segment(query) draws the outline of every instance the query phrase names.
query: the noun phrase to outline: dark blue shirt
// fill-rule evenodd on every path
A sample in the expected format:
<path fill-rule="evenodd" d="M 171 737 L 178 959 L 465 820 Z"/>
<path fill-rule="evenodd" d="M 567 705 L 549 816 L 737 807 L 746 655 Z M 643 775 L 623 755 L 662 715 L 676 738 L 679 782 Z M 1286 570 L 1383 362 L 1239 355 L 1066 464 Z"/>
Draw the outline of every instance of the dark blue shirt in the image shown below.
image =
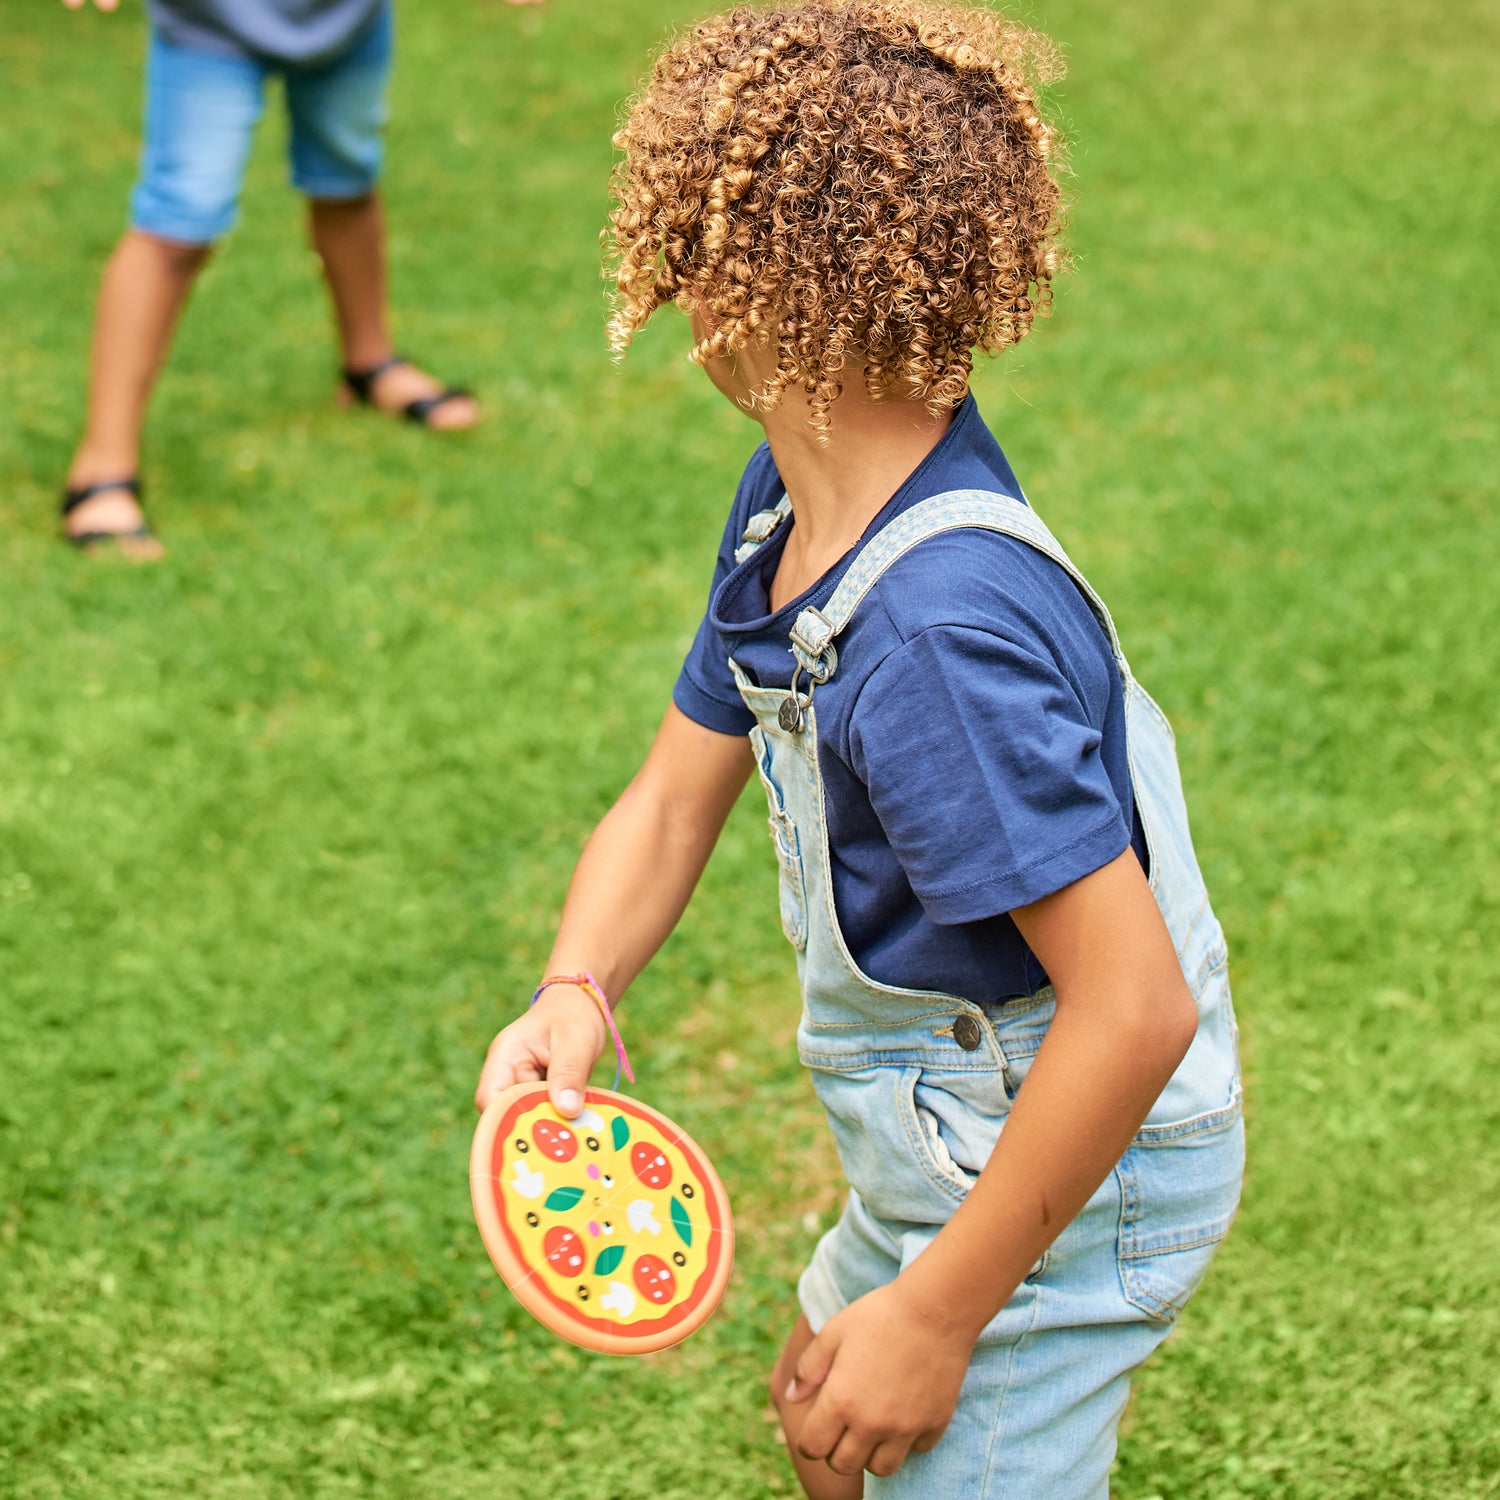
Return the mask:
<path fill-rule="evenodd" d="M 838 642 L 837 671 L 814 697 L 835 903 L 839 924 L 857 964 L 879 983 L 953 993 L 983 1003 L 1033 992 L 1047 977 L 1007 914 L 1097 870 L 1133 844 L 1144 862 L 1144 842 L 1136 826 L 1126 753 L 1123 690 L 1106 634 L 1066 570 L 1021 540 L 978 529 L 959 529 L 930 538 L 897 560 L 862 601 Z M 1013 472 L 970 396 L 931 452 L 876 516 L 856 547 L 804 594 L 773 613 L 767 600 L 792 519 L 741 566 L 732 559 L 750 514 L 774 506 L 785 492 L 768 447 L 761 445 L 745 469 L 721 544 L 708 607 L 673 693 L 677 706 L 693 720 L 720 733 L 745 734 L 754 724 L 727 665 L 731 655 L 757 686 L 789 686 L 794 666 L 787 636 L 801 608 L 825 605 L 860 547 L 897 515 L 926 498 L 954 489 L 982 489 L 1024 499 Z"/>

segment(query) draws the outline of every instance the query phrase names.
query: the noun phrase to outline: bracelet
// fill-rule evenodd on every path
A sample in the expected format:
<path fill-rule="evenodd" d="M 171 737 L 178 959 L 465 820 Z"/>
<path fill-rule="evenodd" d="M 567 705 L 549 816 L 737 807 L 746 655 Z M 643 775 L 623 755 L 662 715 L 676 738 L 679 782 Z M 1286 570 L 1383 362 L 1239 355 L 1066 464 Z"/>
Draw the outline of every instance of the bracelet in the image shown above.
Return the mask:
<path fill-rule="evenodd" d="M 602 1012 L 616 1048 L 617 1066 L 612 1088 L 617 1090 L 622 1070 L 632 1085 L 636 1081 L 621 1037 L 603 989 L 588 970 L 574 975 L 554 975 L 544 978 L 531 997 L 530 1005 L 534 1006 L 547 988 L 560 984 L 569 984 L 582 989 L 596 1004 Z"/>

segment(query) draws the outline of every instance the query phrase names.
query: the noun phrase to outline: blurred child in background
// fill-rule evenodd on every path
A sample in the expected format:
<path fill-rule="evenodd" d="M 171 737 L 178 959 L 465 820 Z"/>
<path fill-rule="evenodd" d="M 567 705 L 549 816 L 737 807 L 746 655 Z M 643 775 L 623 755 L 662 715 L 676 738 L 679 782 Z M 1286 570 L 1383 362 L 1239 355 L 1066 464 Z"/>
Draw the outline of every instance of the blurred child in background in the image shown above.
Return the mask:
<path fill-rule="evenodd" d="M 471 427 L 481 415 L 475 398 L 434 378 L 395 354 L 388 329 L 382 207 L 378 192 L 393 32 L 391 0 L 150 0 L 144 143 L 129 227 L 104 272 L 93 338 L 86 426 L 67 475 L 62 507 L 64 534 L 82 548 L 110 542 L 137 560 L 156 557 L 161 549 L 141 510 L 140 440 L 149 398 L 182 306 L 212 247 L 233 226 L 246 163 L 270 76 L 282 76 L 290 122 L 291 181 L 308 198 L 311 236 L 331 292 L 341 350 L 342 396 L 443 431 Z M 117 0 L 94 0 L 100 10 L 115 10 Z M 86 0 L 63 0 L 77 10 Z"/>

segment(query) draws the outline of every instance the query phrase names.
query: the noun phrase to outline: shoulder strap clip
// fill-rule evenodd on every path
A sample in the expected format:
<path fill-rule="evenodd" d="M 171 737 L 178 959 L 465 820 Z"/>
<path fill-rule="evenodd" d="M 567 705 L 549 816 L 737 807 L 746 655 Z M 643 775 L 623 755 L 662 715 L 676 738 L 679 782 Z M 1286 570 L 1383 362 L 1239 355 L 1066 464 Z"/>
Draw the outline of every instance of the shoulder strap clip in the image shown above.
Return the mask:
<path fill-rule="evenodd" d="M 790 633 L 793 653 L 800 667 L 814 683 L 823 683 L 831 677 L 837 666 L 837 654 L 833 642 L 836 631 L 834 623 L 817 607 L 807 607 L 800 611 Z"/>
<path fill-rule="evenodd" d="M 773 508 L 762 510 L 751 515 L 742 534 L 742 539 L 733 556 L 737 565 L 747 560 L 769 539 L 791 510 L 790 498 L 784 495 L 779 503 Z"/>

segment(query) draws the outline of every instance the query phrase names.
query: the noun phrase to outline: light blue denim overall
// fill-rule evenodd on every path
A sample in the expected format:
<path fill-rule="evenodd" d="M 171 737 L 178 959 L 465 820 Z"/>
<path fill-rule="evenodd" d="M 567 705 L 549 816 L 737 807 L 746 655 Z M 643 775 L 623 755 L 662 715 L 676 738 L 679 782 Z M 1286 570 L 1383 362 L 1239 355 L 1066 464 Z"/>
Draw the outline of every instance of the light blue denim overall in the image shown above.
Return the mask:
<path fill-rule="evenodd" d="M 866 543 L 823 610 L 803 609 L 790 632 L 795 671 L 787 688 L 756 687 L 731 660 L 739 690 L 758 723 L 751 733 L 779 863 L 781 923 L 796 952 L 804 1002 L 797 1043 L 830 1119 L 851 1192 L 841 1220 L 820 1242 L 798 1288 L 802 1307 L 815 1331 L 850 1301 L 893 1278 L 939 1233 L 988 1159 L 1055 1011 L 1051 987 L 998 1005 L 881 984 L 859 970 L 841 933 L 833 901 L 814 692 L 838 670 L 837 639 L 872 586 L 896 559 L 931 536 L 956 528 L 982 528 L 1014 536 L 1055 560 L 1077 583 L 1107 633 L 1123 681 L 1131 782 L 1149 853 L 1149 880 L 1198 1006 L 1197 1037 L 1118 1166 L 1030 1274 L 980 1338 L 953 1422 L 939 1444 L 889 1478 L 866 1477 L 865 1495 L 908 1500 L 1104 1500 L 1130 1373 L 1156 1347 L 1199 1282 L 1237 1207 L 1243 1164 L 1241 1093 L 1225 943 L 1193 854 L 1170 726 L 1129 670 L 1109 614 L 1033 510 L 1007 496 L 958 490 L 917 503 Z M 750 519 L 738 556 L 748 558 L 790 513 L 787 501 Z"/>

